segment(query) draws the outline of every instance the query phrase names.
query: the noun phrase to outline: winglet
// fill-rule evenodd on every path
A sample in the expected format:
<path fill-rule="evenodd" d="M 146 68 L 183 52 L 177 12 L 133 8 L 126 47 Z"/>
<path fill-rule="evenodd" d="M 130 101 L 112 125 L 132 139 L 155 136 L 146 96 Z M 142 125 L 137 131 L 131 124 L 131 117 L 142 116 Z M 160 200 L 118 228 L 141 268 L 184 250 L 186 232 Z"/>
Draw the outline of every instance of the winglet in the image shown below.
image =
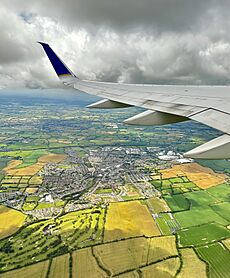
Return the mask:
<path fill-rule="evenodd" d="M 59 78 L 71 76 L 76 78 L 75 74 L 68 68 L 65 64 L 52 49 L 49 45 L 43 42 L 39 42 L 37 43 L 41 44 L 52 65 L 55 71 Z"/>

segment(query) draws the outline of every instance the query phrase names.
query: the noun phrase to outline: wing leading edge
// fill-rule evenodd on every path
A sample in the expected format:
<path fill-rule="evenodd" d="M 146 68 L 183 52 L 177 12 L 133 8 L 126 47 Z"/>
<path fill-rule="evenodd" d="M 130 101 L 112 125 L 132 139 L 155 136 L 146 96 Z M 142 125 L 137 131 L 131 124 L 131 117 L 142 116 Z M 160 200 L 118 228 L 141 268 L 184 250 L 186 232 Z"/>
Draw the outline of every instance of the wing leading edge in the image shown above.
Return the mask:
<path fill-rule="evenodd" d="M 147 85 L 125 84 L 100 82 L 81 80 L 71 71 L 51 48 L 48 44 L 39 42 L 42 46 L 60 80 L 66 85 L 87 93 L 99 96 L 104 99 L 88 106 L 90 108 L 121 108 L 131 106 L 144 107 L 146 111 L 124 121 L 126 124 L 145 125 L 159 125 L 179 122 L 191 119 L 207 125 L 223 132 L 223 135 L 196 148 L 184 154 L 185 157 L 204 159 L 230 159 L 230 88 L 223 86 L 178 86 L 156 85 Z"/>

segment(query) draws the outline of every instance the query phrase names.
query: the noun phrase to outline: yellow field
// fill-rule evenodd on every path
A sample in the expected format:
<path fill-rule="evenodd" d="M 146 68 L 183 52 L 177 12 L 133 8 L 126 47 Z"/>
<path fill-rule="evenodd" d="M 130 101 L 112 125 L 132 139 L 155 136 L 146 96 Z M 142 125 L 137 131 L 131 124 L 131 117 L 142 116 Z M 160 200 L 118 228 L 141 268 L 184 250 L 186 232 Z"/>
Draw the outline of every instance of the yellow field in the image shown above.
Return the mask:
<path fill-rule="evenodd" d="M 126 238 L 145 235 L 146 236 L 156 236 L 161 234 L 149 211 L 147 206 L 143 205 L 138 201 L 131 201 L 129 202 L 111 203 L 109 206 L 106 218 L 105 230 L 104 239 L 105 242 Z"/>
<path fill-rule="evenodd" d="M 163 237 L 157 237 L 151 238 L 150 243 L 149 251 L 148 256 L 148 264 L 161 259 L 164 258 L 166 258 L 170 256 L 178 255 L 178 252 L 176 246 L 175 236 L 165 236 Z"/>
<path fill-rule="evenodd" d="M 29 184 L 38 185 L 40 185 L 42 182 L 42 177 L 38 176 L 34 176 L 29 180 Z"/>
<path fill-rule="evenodd" d="M 117 274 L 128 270 L 137 268 L 146 264 L 149 245 L 149 239 L 144 238 L 140 238 L 132 239 L 128 239 L 124 241 L 115 242 L 107 244 L 97 246 L 93 247 L 93 251 L 96 256 L 101 262 L 105 269 L 107 269 L 113 274 Z"/>
<path fill-rule="evenodd" d="M 164 179 L 173 178 L 179 176 L 187 176 L 188 179 L 194 183 L 199 187 L 203 189 L 209 188 L 225 182 L 227 178 L 228 177 L 224 174 L 215 173 L 213 170 L 202 166 L 196 163 L 189 163 L 187 164 L 175 165 L 170 169 L 161 170 L 163 180 Z"/>
<path fill-rule="evenodd" d="M 8 175 L 14 175 L 21 176 L 28 175 L 32 176 L 34 175 L 42 169 L 47 163 L 52 162 L 57 163 L 62 161 L 66 157 L 65 155 L 57 154 L 47 154 L 49 155 L 45 155 L 39 158 L 37 163 L 34 164 L 29 166 L 17 169 L 15 168 L 23 162 L 20 160 L 13 160 L 9 162 L 7 166 L 3 169 Z"/>
<path fill-rule="evenodd" d="M 26 218 L 26 215 L 18 211 L 4 206 L 0 206 L 0 239 L 1 239 L 10 235 L 14 233 L 23 225 Z"/>
<path fill-rule="evenodd" d="M 227 239 L 222 241 L 225 246 L 230 250 L 230 238 Z"/>
<path fill-rule="evenodd" d="M 175 275 L 177 271 L 180 266 L 180 262 L 179 258 L 171 258 L 158 263 L 147 266 L 140 269 L 141 273 L 141 277 L 146 278 L 150 278 L 154 277 L 159 278 L 166 278 L 175 277 Z"/>
<path fill-rule="evenodd" d="M 89 277 L 92 278 L 101 278 L 108 277 L 104 271 L 99 267 L 95 259 L 92 254 L 91 248 L 85 248 L 78 251 L 73 252 L 72 257 L 73 257 L 72 272 L 72 277 L 83 278 Z M 63 276 L 58 276 L 61 277 Z"/>
<path fill-rule="evenodd" d="M 130 239 L 109 243 L 93 247 L 93 251 L 95 255 L 98 259 L 103 267 L 108 270 L 112 275 L 118 274 L 123 272 L 141 267 L 159 260 L 173 256 L 178 254 L 176 249 L 175 238 L 174 236 L 169 236 L 165 237 L 147 238 L 143 237 Z"/>
<path fill-rule="evenodd" d="M 28 194 L 33 194 L 37 192 L 38 190 L 38 188 L 34 187 L 36 188 L 26 188 L 25 192 L 30 193 Z"/>
<path fill-rule="evenodd" d="M 151 198 L 146 201 L 148 206 L 151 210 L 152 207 L 152 209 L 155 213 L 166 212 L 171 211 L 164 199 L 156 198 Z"/>
<path fill-rule="evenodd" d="M 30 266 L 25 267 L 17 270 L 10 271 L 0 275 L 1 278 L 46 278 L 47 270 L 48 272 L 49 261 L 45 261 L 43 262 L 37 263 Z"/>
<path fill-rule="evenodd" d="M 49 278 L 60 278 L 58 277 L 64 278 L 68 278 L 69 276 L 69 259 L 70 255 L 69 254 L 65 254 L 65 255 L 60 256 L 53 259 L 51 265 L 49 276 Z"/>
<path fill-rule="evenodd" d="M 176 277 L 181 278 L 197 278 L 199 273 L 199 278 L 205 278 L 207 277 L 206 272 L 206 264 L 198 258 L 196 254 L 192 248 L 188 248 L 186 249 L 182 249 L 181 251 L 182 259 L 183 263 L 182 268 L 178 276 Z"/>

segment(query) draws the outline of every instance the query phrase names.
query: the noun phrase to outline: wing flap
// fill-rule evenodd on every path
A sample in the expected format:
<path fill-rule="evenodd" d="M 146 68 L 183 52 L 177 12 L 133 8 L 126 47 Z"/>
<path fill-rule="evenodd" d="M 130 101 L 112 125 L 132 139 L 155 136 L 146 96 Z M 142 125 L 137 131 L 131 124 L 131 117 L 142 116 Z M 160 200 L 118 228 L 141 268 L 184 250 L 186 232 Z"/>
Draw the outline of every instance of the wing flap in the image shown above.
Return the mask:
<path fill-rule="evenodd" d="M 229 159 L 230 157 L 230 136 L 227 134 L 225 134 L 208 142 L 184 154 L 185 157 L 193 158 L 198 159 Z"/>
<path fill-rule="evenodd" d="M 206 109 L 206 110 L 196 114 L 190 116 L 190 119 L 200 122 L 214 128 L 226 133 L 230 134 L 230 114 L 228 114 L 224 112 L 213 109 Z"/>

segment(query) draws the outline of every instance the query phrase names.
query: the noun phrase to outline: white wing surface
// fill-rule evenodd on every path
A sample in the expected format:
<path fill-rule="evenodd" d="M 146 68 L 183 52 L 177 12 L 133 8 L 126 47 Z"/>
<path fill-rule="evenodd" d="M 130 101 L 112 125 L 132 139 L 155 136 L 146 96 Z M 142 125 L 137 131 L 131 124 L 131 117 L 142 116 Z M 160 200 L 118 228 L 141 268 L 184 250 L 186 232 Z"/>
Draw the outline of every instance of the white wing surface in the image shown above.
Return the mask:
<path fill-rule="evenodd" d="M 125 123 L 139 125 L 159 125 L 179 122 L 191 119 L 207 125 L 223 132 L 223 135 L 196 148 L 184 154 L 185 157 L 205 159 L 230 159 L 230 87 L 226 86 L 185 86 L 163 85 L 149 85 L 127 84 L 100 82 L 81 80 L 75 76 L 47 44 L 40 42 L 57 74 L 64 84 L 84 92 L 104 98 L 100 101 L 88 106 L 90 108 L 120 108 L 130 106 L 144 107 L 146 111 L 126 120 Z"/>

